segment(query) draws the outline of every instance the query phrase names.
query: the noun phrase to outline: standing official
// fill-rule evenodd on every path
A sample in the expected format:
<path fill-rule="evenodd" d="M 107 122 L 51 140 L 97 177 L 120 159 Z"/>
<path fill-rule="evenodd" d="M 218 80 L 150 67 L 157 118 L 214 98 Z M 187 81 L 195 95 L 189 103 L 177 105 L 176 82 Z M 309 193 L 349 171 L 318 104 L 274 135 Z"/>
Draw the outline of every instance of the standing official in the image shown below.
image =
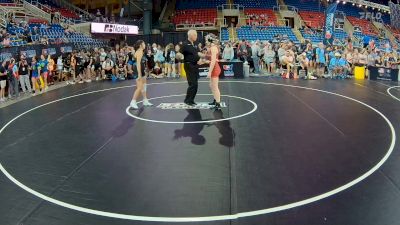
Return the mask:
<path fill-rule="evenodd" d="M 182 52 L 184 56 L 184 67 L 188 83 L 187 95 L 184 101 L 185 104 L 192 106 L 197 105 L 194 101 L 196 95 L 198 90 L 198 85 L 199 71 L 198 66 L 200 58 L 198 50 L 194 42 L 197 40 L 197 32 L 194 30 L 188 30 L 188 40 L 184 42 L 182 48 Z"/>

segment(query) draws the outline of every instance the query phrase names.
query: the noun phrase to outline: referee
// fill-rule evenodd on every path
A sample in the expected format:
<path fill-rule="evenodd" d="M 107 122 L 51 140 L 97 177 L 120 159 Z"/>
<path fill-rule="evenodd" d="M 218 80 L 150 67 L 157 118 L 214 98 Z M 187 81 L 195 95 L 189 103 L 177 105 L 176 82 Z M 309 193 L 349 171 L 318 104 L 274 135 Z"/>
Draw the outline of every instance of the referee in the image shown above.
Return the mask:
<path fill-rule="evenodd" d="M 194 30 L 188 30 L 188 40 L 184 42 L 182 48 L 182 52 L 184 56 L 184 67 L 186 74 L 188 85 L 187 94 L 184 103 L 190 106 L 194 106 L 197 104 L 194 102 L 198 89 L 198 85 L 199 71 L 198 66 L 200 58 L 199 53 L 194 43 L 197 39 L 197 32 Z"/>

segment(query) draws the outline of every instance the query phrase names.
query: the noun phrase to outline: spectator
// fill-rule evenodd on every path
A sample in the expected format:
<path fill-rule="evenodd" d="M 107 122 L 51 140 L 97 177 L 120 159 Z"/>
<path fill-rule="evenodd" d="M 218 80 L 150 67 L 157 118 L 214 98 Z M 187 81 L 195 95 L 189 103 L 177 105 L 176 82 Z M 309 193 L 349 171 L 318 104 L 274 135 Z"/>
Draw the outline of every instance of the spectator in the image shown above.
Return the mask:
<path fill-rule="evenodd" d="M 48 89 L 48 62 L 45 56 L 45 55 L 42 54 L 40 57 L 40 61 L 38 63 L 38 68 L 40 76 L 44 81 L 43 85 L 44 91 L 47 91 Z"/>
<path fill-rule="evenodd" d="M 114 70 L 114 65 L 115 65 L 112 60 L 108 57 L 105 58 L 107 59 L 103 62 L 102 67 L 102 73 L 103 79 L 110 78 L 114 73 L 115 75 Z"/>
<path fill-rule="evenodd" d="M 260 53 L 261 49 L 257 40 L 251 47 L 251 51 L 252 51 L 251 57 L 253 61 L 254 65 L 254 73 L 257 75 L 261 74 L 260 73 Z"/>
<path fill-rule="evenodd" d="M 6 66 L 7 62 L 5 59 L 0 66 L 0 103 L 6 102 L 5 101 L 5 90 L 7 82 L 7 71 Z"/>
<path fill-rule="evenodd" d="M 10 47 L 11 45 L 11 41 L 10 36 L 8 33 L 3 40 L 2 45 L 5 47 Z"/>
<path fill-rule="evenodd" d="M 8 95 L 10 99 L 15 98 L 13 97 L 18 98 L 19 96 L 19 79 L 18 70 L 18 66 L 17 66 L 14 58 L 11 58 L 10 62 L 8 66 L 8 72 L 9 88 Z"/>
<path fill-rule="evenodd" d="M 234 58 L 234 52 L 233 48 L 230 43 L 226 43 L 225 46 L 224 50 L 223 51 L 222 58 L 225 60 L 233 60 Z"/>
<path fill-rule="evenodd" d="M 267 68 L 267 72 L 271 74 L 275 72 L 275 62 L 276 54 L 274 50 L 273 52 L 272 46 L 271 44 L 267 44 L 265 45 L 264 54 L 264 61 L 266 64 Z"/>
<path fill-rule="evenodd" d="M 23 94 L 30 93 L 32 93 L 31 84 L 30 85 L 29 74 L 29 65 L 25 57 L 23 56 L 21 56 L 21 60 L 18 65 L 19 78 L 20 84 L 22 88 L 23 92 Z"/>

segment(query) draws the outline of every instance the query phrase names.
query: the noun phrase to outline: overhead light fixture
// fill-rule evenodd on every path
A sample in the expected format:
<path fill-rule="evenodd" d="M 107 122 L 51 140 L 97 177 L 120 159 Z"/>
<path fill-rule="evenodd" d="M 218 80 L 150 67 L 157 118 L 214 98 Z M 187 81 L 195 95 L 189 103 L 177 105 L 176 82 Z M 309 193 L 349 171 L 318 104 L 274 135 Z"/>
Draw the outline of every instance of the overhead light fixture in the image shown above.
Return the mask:
<path fill-rule="evenodd" d="M 343 1 L 343 5 L 346 4 L 346 1 Z"/>
<path fill-rule="evenodd" d="M 352 6 L 355 6 L 355 3 L 353 3 Z"/>

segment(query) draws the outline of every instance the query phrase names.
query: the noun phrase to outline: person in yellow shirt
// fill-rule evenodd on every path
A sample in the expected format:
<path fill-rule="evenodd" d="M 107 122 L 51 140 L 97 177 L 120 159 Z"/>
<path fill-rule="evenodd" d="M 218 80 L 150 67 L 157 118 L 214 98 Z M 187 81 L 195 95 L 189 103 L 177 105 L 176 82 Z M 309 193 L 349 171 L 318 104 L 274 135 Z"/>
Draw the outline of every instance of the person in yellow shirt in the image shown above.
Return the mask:
<path fill-rule="evenodd" d="M 54 58 L 53 60 L 49 54 L 48 56 L 48 63 L 47 67 L 48 66 L 49 79 L 50 83 L 49 81 L 50 84 L 54 84 L 54 77 L 53 75 L 55 74 L 53 74 L 55 70 L 55 63 Z"/>

